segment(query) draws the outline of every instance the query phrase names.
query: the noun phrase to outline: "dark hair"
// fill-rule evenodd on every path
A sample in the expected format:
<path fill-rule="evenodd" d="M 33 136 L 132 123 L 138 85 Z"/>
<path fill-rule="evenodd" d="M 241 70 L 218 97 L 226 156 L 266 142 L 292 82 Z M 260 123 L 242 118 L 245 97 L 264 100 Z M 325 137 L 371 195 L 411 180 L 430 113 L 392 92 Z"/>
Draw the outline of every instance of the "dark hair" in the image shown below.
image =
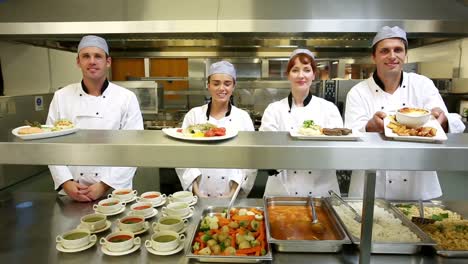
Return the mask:
<path fill-rule="evenodd" d="M 286 71 L 286 75 L 288 75 L 295 63 L 296 58 L 298 58 L 301 63 L 304 64 L 311 64 L 312 69 L 314 74 L 316 73 L 317 69 L 316 63 L 314 59 L 309 55 L 304 53 L 299 53 L 291 58 L 288 63 Z"/>
<path fill-rule="evenodd" d="M 372 55 L 374 55 L 375 57 L 376 49 L 377 45 L 383 40 L 381 40 L 378 42 L 373 46 L 372 47 Z M 400 38 L 400 39 L 404 44 L 405 49 L 405 53 L 407 53 L 408 44 L 405 40 Z"/>

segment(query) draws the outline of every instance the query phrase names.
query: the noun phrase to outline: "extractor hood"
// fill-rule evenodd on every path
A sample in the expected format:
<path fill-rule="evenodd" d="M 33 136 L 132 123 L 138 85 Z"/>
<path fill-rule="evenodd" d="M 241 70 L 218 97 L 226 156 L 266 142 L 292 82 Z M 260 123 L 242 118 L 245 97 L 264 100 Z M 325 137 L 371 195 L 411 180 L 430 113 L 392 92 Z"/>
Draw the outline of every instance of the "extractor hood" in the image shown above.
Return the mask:
<path fill-rule="evenodd" d="M 85 34 L 98 34 L 107 38 L 113 54 L 139 52 L 188 52 L 213 51 L 262 52 L 266 53 L 292 49 L 296 47 L 308 47 L 317 52 L 333 52 L 368 53 L 371 40 L 377 30 L 385 25 L 397 25 L 404 28 L 408 33 L 410 48 L 440 41 L 468 36 L 468 12 L 467 1 L 461 0 L 359 0 L 355 1 L 339 0 L 293 0 L 289 1 L 279 0 L 174 0 L 170 1 L 160 0 L 70 0 L 66 1 L 52 0 L 4 0 L 0 5 L 0 40 L 14 41 L 59 49 L 74 50 L 81 36 Z"/>

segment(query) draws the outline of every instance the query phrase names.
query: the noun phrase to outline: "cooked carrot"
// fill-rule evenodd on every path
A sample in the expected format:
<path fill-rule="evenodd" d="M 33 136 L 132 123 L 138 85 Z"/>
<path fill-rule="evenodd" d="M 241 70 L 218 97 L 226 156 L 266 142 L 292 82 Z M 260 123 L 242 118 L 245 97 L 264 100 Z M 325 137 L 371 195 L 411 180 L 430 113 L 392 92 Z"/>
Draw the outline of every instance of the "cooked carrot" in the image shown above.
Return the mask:
<path fill-rule="evenodd" d="M 255 247 L 243 249 L 240 249 L 236 250 L 236 253 L 239 254 L 249 254 L 259 252 L 261 252 L 262 249 L 261 246 L 257 246 Z"/>
<path fill-rule="evenodd" d="M 251 215 L 245 215 L 243 216 L 235 215 L 231 218 L 234 220 L 241 221 L 246 221 L 244 220 L 250 221 L 255 219 L 255 216 Z"/>

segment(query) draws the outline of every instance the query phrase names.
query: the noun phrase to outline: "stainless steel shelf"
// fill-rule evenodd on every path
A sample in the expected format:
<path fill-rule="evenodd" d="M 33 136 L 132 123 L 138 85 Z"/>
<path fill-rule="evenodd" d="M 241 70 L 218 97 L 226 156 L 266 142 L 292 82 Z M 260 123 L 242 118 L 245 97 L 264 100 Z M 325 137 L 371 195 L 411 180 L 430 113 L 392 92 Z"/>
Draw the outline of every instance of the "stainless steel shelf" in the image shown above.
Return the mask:
<path fill-rule="evenodd" d="M 444 143 L 431 143 L 399 142 L 385 139 L 380 133 L 366 133 L 361 141 L 352 142 L 295 140 L 285 132 L 240 132 L 238 136 L 230 140 L 210 142 L 192 142 L 172 139 L 160 131 L 119 131 L 97 130 L 82 130 L 67 136 L 38 140 L 24 141 L 11 135 L 9 142 L 0 142 L 0 164 L 30 164 L 45 165 L 49 164 L 78 165 L 133 166 L 168 167 L 244 168 L 263 169 L 275 168 L 280 169 L 360 169 L 371 170 L 382 169 L 405 170 L 437 170 L 468 171 L 468 164 L 465 159 L 468 155 L 468 134 L 458 134 L 448 135 L 449 139 Z"/>

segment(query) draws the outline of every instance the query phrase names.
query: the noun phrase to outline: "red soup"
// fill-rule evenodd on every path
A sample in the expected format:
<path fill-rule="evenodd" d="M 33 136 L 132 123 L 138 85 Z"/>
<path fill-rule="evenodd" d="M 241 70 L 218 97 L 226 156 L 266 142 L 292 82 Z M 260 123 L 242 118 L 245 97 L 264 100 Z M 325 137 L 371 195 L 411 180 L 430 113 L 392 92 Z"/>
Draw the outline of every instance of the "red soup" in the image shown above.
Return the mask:
<path fill-rule="evenodd" d="M 161 195 L 156 194 L 150 194 L 152 195 L 147 195 L 142 198 L 151 199 L 157 198 Z"/>
<path fill-rule="evenodd" d="M 130 193 L 130 191 L 118 191 L 120 192 L 116 192 L 115 194 L 120 195 L 125 195 Z"/>
<path fill-rule="evenodd" d="M 119 242 L 123 242 L 131 239 L 132 237 L 128 235 L 120 235 L 112 237 L 109 240 L 109 242 L 117 243 Z"/>
<path fill-rule="evenodd" d="M 123 219 L 122 223 L 127 224 L 133 224 L 138 223 L 142 221 L 142 219 L 138 218 L 129 218 L 124 220 Z"/>
<path fill-rule="evenodd" d="M 132 208 L 135 210 L 142 210 L 150 208 L 150 206 L 145 205 L 143 206 L 139 206 Z"/>

